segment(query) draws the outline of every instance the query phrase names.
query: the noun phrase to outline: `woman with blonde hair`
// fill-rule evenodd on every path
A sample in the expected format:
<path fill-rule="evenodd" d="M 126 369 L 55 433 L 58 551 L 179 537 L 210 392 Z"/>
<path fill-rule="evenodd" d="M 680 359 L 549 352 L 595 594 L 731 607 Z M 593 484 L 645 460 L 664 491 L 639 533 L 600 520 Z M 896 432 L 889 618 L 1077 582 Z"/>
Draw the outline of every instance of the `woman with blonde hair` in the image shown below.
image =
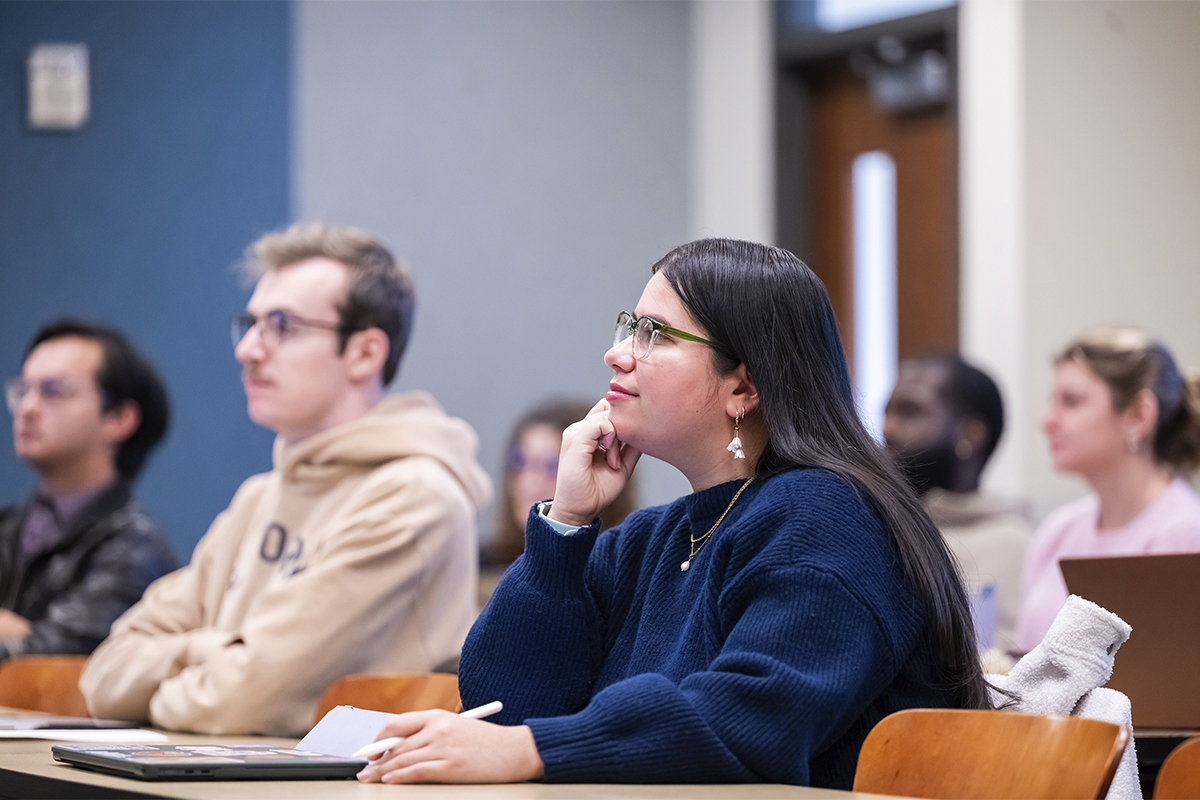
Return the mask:
<path fill-rule="evenodd" d="M 1015 639 L 1018 649 L 1026 653 L 1040 642 L 1068 595 L 1058 564 L 1060 558 L 1200 551 L 1200 497 L 1181 479 L 1200 466 L 1200 379 L 1181 376 L 1169 349 L 1137 328 L 1119 327 L 1094 330 L 1071 343 L 1056 357 L 1051 403 L 1042 421 L 1056 470 L 1083 476 L 1094 492 L 1055 511 L 1042 523 L 1027 553 L 1022 583 L 1022 605 Z"/>

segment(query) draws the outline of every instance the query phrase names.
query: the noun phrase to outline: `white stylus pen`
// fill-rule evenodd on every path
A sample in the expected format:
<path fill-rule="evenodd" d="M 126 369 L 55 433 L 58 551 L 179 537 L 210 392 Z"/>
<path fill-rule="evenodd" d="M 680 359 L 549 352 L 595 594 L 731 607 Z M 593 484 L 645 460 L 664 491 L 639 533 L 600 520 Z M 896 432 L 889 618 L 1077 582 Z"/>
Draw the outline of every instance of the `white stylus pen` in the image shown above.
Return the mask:
<path fill-rule="evenodd" d="M 402 742 L 404 737 L 390 737 L 368 744 L 351 754 L 350 758 L 365 758 L 382 753 Z M 461 712 L 460 716 L 472 719 L 480 719 L 497 713 L 503 709 L 502 701 L 493 701 L 483 705 Z"/>

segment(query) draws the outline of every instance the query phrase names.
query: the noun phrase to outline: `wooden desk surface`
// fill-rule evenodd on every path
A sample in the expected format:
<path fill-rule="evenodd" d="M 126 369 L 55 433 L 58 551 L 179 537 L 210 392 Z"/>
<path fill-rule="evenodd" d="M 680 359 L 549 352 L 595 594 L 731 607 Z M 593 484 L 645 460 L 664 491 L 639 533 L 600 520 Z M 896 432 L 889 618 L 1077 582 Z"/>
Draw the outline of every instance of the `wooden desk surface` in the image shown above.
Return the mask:
<path fill-rule="evenodd" d="M 632 800 L 660 800 L 666 798 L 693 798 L 700 800 L 846 800 L 879 797 L 832 790 L 778 785 L 702 785 L 548 784 L 534 783 L 464 786 L 441 785 L 391 786 L 344 781 L 142 781 L 105 775 L 71 767 L 54 760 L 50 751 L 53 741 L 29 739 L 0 740 L 0 797 L 70 797 L 74 798 L 163 797 L 185 800 L 254 800 L 280 798 L 351 800 L 534 800 L 600 800 L 605 797 Z M 249 737 L 203 736 L 168 732 L 172 744 L 254 742 L 294 746 L 297 740 Z"/>
<path fill-rule="evenodd" d="M 1135 728 L 1133 732 L 1135 738 L 1178 738 L 1185 739 L 1200 736 L 1200 729 Z"/>

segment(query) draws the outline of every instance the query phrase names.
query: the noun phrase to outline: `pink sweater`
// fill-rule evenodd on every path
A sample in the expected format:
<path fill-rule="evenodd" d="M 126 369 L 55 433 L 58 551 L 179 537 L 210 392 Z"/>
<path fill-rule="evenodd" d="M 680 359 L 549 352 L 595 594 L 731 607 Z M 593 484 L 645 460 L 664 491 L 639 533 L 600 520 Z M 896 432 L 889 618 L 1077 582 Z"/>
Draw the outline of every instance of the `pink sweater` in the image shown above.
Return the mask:
<path fill-rule="evenodd" d="M 1183 481 L 1175 479 L 1154 503 L 1121 529 L 1097 530 L 1098 497 L 1092 494 L 1054 510 L 1041 524 L 1027 552 L 1022 578 L 1022 604 L 1015 637 L 1018 651 L 1027 652 L 1040 643 L 1054 618 L 1067 599 L 1068 593 L 1058 562 L 1062 557 L 1108 556 L 1200 551 L 1200 497 Z"/>

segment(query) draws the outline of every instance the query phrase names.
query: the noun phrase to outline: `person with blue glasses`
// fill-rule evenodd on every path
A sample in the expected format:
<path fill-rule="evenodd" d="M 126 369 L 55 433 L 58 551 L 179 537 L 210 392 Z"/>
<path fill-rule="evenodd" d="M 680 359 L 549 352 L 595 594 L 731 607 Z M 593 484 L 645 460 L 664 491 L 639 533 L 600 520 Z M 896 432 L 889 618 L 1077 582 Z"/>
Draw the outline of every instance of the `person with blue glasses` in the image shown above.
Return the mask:
<path fill-rule="evenodd" d="M 570 425 L 586 415 L 591 405 L 591 401 L 579 400 L 551 399 L 527 411 L 512 428 L 504 455 L 503 480 L 495 532 L 482 549 L 481 567 L 506 568 L 524 551 L 525 524 L 529 510 L 534 504 L 552 496 L 554 491 L 563 431 Z M 622 491 L 601 513 L 601 530 L 618 525 L 637 505 L 636 481 L 630 480 Z"/>

